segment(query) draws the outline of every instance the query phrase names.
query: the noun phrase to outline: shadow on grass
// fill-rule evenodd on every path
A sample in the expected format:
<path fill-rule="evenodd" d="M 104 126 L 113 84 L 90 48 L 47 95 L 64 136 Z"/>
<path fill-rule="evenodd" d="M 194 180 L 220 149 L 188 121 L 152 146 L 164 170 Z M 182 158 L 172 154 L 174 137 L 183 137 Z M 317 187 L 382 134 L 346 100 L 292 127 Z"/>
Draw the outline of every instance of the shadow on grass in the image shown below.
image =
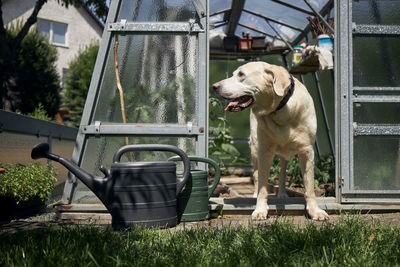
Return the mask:
<path fill-rule="evenodd" d="M 51 226 L 46 228 L 23 231 L 11 234 L 7 233 L 0 234 L 0 266 L 80 266 L 85 265 L 92 266 L 191 266 L 195 265 L 208 266 L 247 266 L 270 265 L 325 266 L 329 265 L 366 266 L 397 265 L 400 261 L 400 228 L 374 222 L 366 223 L 359 215 L 343 216 L 338 222 L 317 224 L 311 222 L 303 227 L 298 227 L 289 221 L 279 220 L 267 225 L 213 228 L 201 227 L 178 231 L 137 228 L 133 230 L 116 232 L 109 227 L 79 226 Z"/>

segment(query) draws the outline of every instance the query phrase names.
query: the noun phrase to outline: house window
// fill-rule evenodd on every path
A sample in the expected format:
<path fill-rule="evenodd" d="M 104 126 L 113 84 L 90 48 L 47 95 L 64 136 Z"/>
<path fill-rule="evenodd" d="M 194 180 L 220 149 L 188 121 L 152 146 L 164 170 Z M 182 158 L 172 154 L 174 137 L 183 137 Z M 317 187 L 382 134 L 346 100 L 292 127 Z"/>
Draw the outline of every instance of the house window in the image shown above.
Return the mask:
<path fill-rule="evenodd" d="M 50 43 L 56 45 L 62 45 L 64 46 L 68 44 L 66 42 L 67 24 L 60 23 L 41 19 L 38 20 L 38 25 L 37 27 L 39 32 L 40 32 L 49 38 Z"/>
<path fill-rule="evenodd" d="M 62 90 L 64 90 L 65 86 L 66 79 L 69 69 L 65 68 L 63 68 L 62 71 L 62 86 L 61 84 Z"/>

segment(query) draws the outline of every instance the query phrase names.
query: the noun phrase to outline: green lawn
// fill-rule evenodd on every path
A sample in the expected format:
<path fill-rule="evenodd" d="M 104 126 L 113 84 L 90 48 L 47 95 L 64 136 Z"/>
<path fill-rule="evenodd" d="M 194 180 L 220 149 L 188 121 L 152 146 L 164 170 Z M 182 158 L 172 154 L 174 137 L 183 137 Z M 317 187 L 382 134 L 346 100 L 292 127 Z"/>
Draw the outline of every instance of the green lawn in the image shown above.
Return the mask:
<path fill-rule="evenodd" d="M 82 226 L 63 226 L 20 232 L 13 234 L 0 233 L 0 266 L 167 266 L 334 266 L 391 266 L 400 264 L 400 227 L 391 227 L 386 225 L 368 224 L 357 218 L 344 217 L 339 223 L 318 225 L 311 223 L 305 227 L 299 228 L 288 222 L 278 222 L 271 225 L 233 228 L 234 227 L 188 229 L 179 231 L 138 229 L 130 231 L 114 232 L 110 229 Z"/>

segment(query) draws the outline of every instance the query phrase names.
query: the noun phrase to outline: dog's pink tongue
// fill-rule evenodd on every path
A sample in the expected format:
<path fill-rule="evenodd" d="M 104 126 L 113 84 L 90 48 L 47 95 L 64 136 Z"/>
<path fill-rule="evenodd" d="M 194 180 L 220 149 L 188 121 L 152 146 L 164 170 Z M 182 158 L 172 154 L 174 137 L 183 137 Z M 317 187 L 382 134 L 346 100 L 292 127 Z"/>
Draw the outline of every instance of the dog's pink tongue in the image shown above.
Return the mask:
<path fill-rule="evenodd" d="M 230 107 L 234 107 L 238 105 L 239 103 L 239 101 L 233 101 L 231 102 L 226 106 L 225 111 L 228 111 Z"/>

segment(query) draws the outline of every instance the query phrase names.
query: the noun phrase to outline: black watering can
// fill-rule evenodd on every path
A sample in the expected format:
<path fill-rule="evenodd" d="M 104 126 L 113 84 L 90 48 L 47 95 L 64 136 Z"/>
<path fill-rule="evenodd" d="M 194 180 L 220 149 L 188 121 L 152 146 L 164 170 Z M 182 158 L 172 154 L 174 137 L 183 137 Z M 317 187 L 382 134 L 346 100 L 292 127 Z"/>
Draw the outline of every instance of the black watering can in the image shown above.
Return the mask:
<path fill-rule="evenodd" d="M 100 170 L 104 173 L 105 177 L 97 177 L 87 172 L 68 160 L 57 155 L 50 153 L 48 143 L 40 143 L 33 147 L 31 154 L 32 159 L 47 158 L 58 162 L 64 166 L 85 184 L 101 200 L 112 216 L 112 227 L 117 230 L 133 227 L 140 225 L 147 227 L 167 226 L 172 227 L 178 223 L 177 208 L 177 196 L 181 191 L 189 177 L 190 171 L 190 162 L 188 156 L 181 150 L 175 146 L 167 145 L 129 145 L 121 147 L 114 155 L 111 170 L 107 170 L 105 167 L 101 166 Z M 120 162 L 121 156 L 125 153 L 133 151 L 165 151 L 172 152 L 178 155 L 182 158 L 184 165 L 184 169 L 182 179 L 177 179 L 176 172 L 176 163 L 167 161 L 163 162 Z"/>

